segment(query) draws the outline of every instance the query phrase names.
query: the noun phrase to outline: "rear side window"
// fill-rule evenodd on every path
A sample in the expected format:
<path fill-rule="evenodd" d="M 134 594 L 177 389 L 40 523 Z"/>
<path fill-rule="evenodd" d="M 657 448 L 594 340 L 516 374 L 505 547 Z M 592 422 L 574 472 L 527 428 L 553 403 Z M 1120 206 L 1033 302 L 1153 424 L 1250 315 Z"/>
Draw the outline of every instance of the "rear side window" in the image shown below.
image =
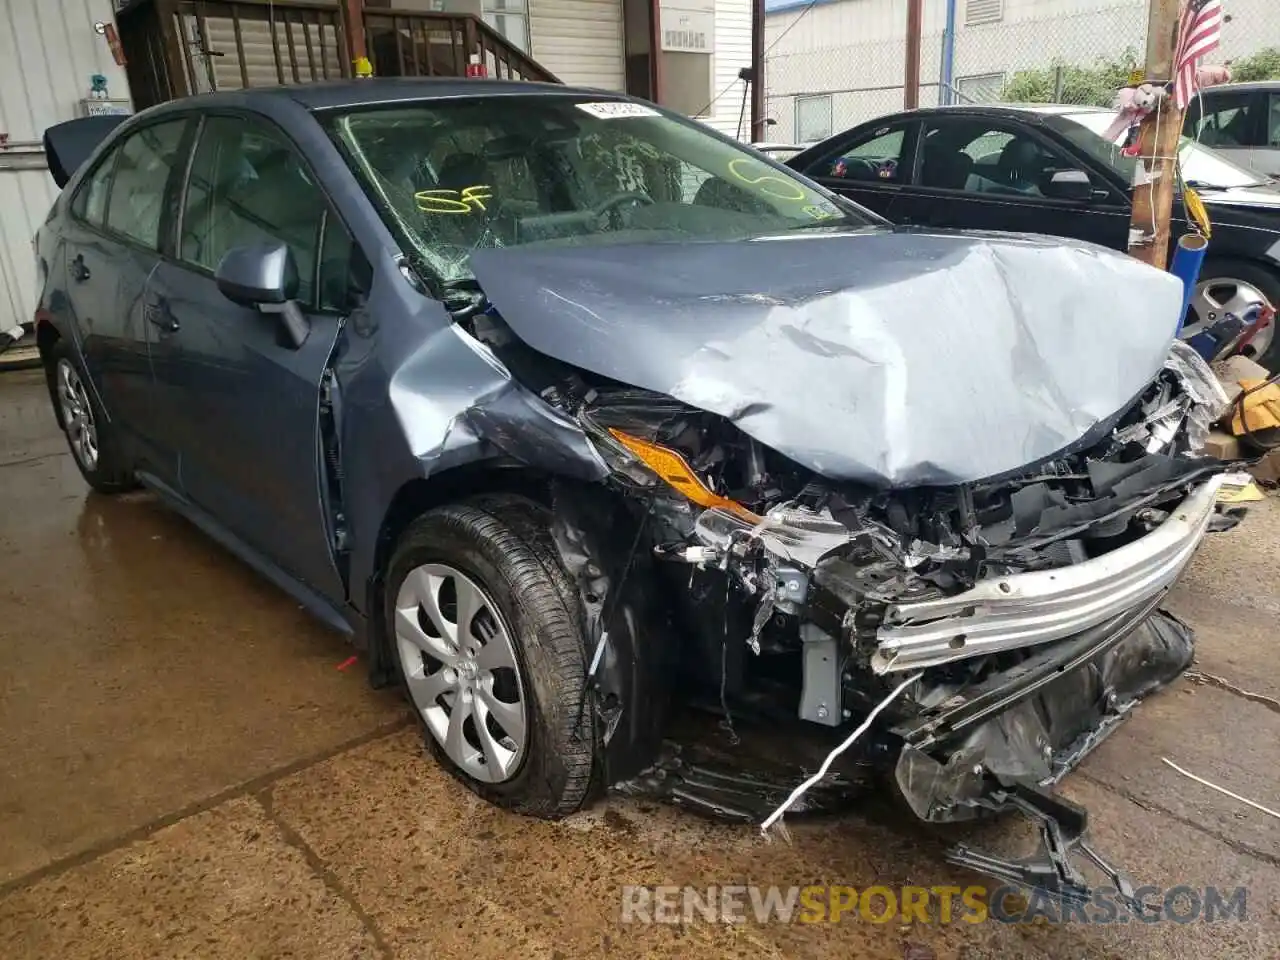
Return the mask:
<path fill-rule="evenodd" d="M 151 248 L 158 249 L 160 225 L 169 178 L 179 161 L 179 150 L 186 122 L 184 118 L 147 127 L 129 136 L 117 151 L 119 155 L 115 164 L 105 225 L 110 230 Z"/>
<path fill-rule="evenodd" d="M 119 152 L 118 148 L 112 150 L 97 167 L 89 178 L 83 182 L 72 201 L 71 212 L 77 219 L 98 227 L 103 225 L 112 175 Z"/>

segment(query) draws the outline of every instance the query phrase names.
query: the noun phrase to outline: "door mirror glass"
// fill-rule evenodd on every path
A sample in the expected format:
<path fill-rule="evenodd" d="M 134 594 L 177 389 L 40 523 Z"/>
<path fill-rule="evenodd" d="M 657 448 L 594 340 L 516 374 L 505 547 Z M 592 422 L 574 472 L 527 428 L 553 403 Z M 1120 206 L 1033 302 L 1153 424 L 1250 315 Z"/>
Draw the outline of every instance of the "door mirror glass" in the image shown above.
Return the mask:
<path fill-rule="evenodd" d="M 1093 194 L 1093 187 L 1088 174 L 1081 170 L 1072 169 L 1053 172 L 1047 175 L 1041 185 L 1041 191 L 1044 196 L 1055 199 L 1085 201 L 1091 199 Z"/>
<path fill-rule="evenodd" d="M 298 291 L 299 279 L 296 263 L 288 247 L 284 244 L 268 242 L 235 247 L 227 251 L 218 265 L 215 276 L 218 288 L 229 300 L 246 306 L 279 305 L 295 299 Z"/>

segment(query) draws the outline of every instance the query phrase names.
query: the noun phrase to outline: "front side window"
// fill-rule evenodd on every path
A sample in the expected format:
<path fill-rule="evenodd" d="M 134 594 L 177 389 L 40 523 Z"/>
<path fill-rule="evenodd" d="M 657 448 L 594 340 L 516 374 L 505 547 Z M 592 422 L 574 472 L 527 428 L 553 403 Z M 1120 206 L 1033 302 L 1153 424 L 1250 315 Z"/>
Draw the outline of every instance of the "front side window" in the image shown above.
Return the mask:
<path fill-rule="evenodd" d="M 1045 124 L 1064 136 L 1073 146 L 1116 171 L 1126 183 L 1133 183 L 1137 159 L 1122 155 L 1123 132 L 1114 142 L 1108 142 L 1102 135 L 1112 124 L 1116 114 L 1106 111 L 1045 117 Z M 1223 154 L 1199 144 L 1185 135 L 1180 140 L 1179 163 L 1182 179 L 1194 188 L 1228 188 L 1260 185 L 1267 182 L 1256 173 L 1234 163 Z"/>
<path fill-rule="evenodd" d="M 819 161 L 808 171 L 811 176 L 834 178 L 844 180 L 875 181 L 894 183 L 904 182 L 906 173 L 903 156 L 906 139 L 906 127 L 878 129 L 855 140 L 843 148 L 834 156 L 829 156 Z"/>
<path fill-rule="evenodd" d="M 487 99 L 429 102 L 406 107 L 365 109 L 325 119 L 365 188 L 409 252 L 442 284 L 469 278 L 468 256 L 476 248 L 747 238 L 817 225 L 873 222 L 845 211 L 827 194 L 692 123 L 675 119 L 647 105 L 618 101 L 592 101 L 565 96 L 495 96 Z"/>
<path fill-rule="evenodd" d="M 991 125 L 990 120 L 946 118 L 927 123 L 921 147 L 919 185 L 939 189 L 959 190 L 970 193 L 1043 198 L 1042 187 L 1055 173 L 1073 167 L 1069 158 L 1050 148 L 1024 130 Z"/>
<path fill-rule="evenodd" d="M 159 232 L 168 180 L 179 161 L 179 149 L 187 120 L 179 119 L 146 127 L 128 136 L 118 149 L 118 159 L 115 163 L 105 224 L 108 229 L 153 249 L 159 249 Z"/>
<path fill-rule="evenodd" d="M 277 242 L 287 244 L 297 264 L 300 282 L 298 299 L 307 305 L 313 303 L 319 250 L 326 209 L 324 196 L 294 149 L 279 133 L 263 124 L 238 117 L 209 116 L 201 130 L 194 157 L 183 209 L 179 245 L 180 259 L 209 271 L 215 271 L 223 256 L 232 248 L 251 244 Z"/>
<path fill-rule="evenodd" d="M 1254 146 L 1254 99 L 1251 93 L 1230 93 L 1214 95 L 1205 99 L 1202 113 L 1198 102 L 1193 101 L 1189 109 L 1191 113 L 1188 124 L 1184 128 L 1184 133 L 1206 146 L 1234 148 Z"/>

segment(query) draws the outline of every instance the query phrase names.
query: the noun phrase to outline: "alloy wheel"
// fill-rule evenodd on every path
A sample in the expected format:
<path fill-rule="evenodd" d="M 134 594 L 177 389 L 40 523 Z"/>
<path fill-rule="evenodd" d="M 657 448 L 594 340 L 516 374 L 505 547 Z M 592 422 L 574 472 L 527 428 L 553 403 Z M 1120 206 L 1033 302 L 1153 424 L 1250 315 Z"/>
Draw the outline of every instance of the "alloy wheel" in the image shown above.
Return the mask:
<path fill-rule="evenodd" d="M 57 368 L 57 387 L 63 423 L 74 454 L 84 469 L 91 472 L 96 469 L 99 455 L 98 436 L 92 406 L 81 378 L 73 365 L 65 358 L 58 361 Z"/>
<path fill-rule="evenodd" d="M 412 701 L 430 731 L 452 762 L 474 779 L 488 783 L 502 783 L 516 775 L 528 747 L 528 715 L 524 687 L 511 631 L 490 595 L 466 574 L 446 564 L 421 564 L 407 575 L 396 596 L 394 632 L 397 652 Z"/>
<path fill-rule="evenodd" d="M 1181 332 L 1182 339 L 1188 339 L 1219 320 L 1228 313 L 1240 316 L 1251 307 L 1260 304 L 1272 306 L 1266 296 L 1256 287 L 1245 281 L 1224 277 L 1205 280 L 1196 285 L 1190 304 L 1192 314 Z M 1254 358 L 1264 356 L 1270 347 L 1275 333 L 1274 323 L 1258 332 L 1248 346 L 1249 351 Z"/>

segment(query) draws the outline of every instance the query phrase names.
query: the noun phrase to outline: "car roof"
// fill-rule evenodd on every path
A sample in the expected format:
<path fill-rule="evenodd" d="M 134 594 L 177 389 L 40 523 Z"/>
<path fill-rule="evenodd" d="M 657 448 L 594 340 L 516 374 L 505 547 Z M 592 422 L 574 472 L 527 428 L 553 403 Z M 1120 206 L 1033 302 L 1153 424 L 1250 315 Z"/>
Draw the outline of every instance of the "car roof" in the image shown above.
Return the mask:
<path fill-rule="evenodd" d="M 393 103 L 501 96 L 585 96 L 608 100 L 631 99 L 614 92 L 560 84 L 524 81 L 439 77 L 435 78 L 380 78 L 332 80 L 301 84 L 250 88 L 195 95 L 171 103 L 184 106 L 216 106 L 223 101 L 242 105 L 259 100 L 282 98 L 292 100 L 309 110 L 324 110 Z"/>
<path fill-rule="evenodd" d="M 1090 105 L 1038 103 L 1005 103 L 970 103 L 921 108 L 902 112 L 896 116 L 954 114 L 958 113 L 988 116 L 1025 117 L 1029 115 L 1050 116 L 1063 116 L 1084 113 L 1106 113 L 1115 112 L 1112 108 Z"/>
<path fill-rule="evenodd" d="M 1280 80 L 1264 80 L 1260 81 L 1249 81 L 1214 85 L 1210 88 L 1206 88 L 1203 92 L 1207 93 L 1230 92 L 1242 92 L 1267 91 L 1280 92 Z"/>

